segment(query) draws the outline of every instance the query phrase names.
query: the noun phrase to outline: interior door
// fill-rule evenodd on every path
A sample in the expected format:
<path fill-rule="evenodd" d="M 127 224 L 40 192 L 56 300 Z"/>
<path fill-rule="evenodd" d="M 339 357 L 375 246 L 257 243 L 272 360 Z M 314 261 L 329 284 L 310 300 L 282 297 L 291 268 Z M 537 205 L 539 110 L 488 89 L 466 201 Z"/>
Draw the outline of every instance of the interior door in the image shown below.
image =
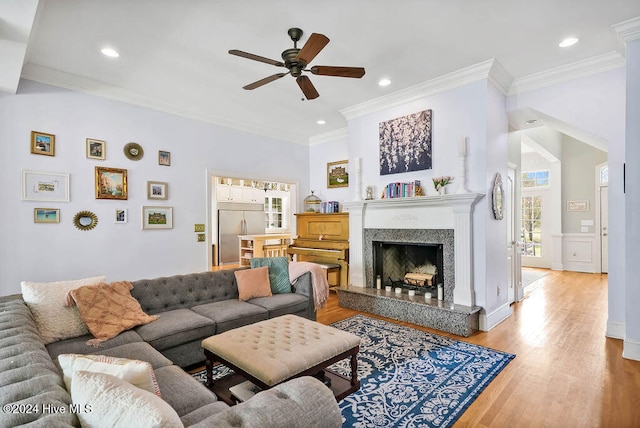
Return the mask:
<path fill-rule="evenodd" d="M 519 298 L 517 290 L 521 287 L 522 280 L 521 267 L 521 255 L 519 238 L 520 222 L 520 215 L 516 215 L 517 211 L 517 207 L 515 193 L 515 168 L 508 167 L 505 188 L 505 218 L 507 222 L 507 250 L 508 276 L 508 303 L 514 302 Z"/>
<path fill-rule="evenodd" d="M 601 236 L 601 273 L 608 273 L 608 201 L 608 186 L 602 186 L 600 189 L 600 214 Z"/>

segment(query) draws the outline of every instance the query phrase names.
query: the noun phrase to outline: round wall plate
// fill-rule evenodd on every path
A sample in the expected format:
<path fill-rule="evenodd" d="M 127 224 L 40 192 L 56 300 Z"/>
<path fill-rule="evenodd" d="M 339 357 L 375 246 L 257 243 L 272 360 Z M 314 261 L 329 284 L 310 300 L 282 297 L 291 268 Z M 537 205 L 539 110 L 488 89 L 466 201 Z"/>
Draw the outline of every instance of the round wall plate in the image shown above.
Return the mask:
<path fill-rule="evenodd" d="M 135 161 L 139 160 L 143 157 L 144 153 L 143 149 L 138 143 L 130 142 L 124 146 L 124 153 L 127 158 Z"/>

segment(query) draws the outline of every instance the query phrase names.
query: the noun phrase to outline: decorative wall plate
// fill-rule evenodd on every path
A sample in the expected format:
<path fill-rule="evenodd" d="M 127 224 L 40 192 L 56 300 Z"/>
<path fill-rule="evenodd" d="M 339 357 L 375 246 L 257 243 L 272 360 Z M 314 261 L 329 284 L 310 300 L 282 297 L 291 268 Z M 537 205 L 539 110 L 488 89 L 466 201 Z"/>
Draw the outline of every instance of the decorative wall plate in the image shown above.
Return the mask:
<path fill-rule="evenodd" d="M 141 159 L 144 155 L 144 151 L 142 147 L 138 144 L 133 142 L 129 142 L 124 147 L 124 154 L 128 159 L 136 161 Z"/>
<path fill-rule="evenodd" d="M 97 226 L 98 220 L 97 215 L 90 211 L 80 211 L 74 216 L 73 221 L 74 226 L 80 230 L 85 231 L 91 230 Z"/>

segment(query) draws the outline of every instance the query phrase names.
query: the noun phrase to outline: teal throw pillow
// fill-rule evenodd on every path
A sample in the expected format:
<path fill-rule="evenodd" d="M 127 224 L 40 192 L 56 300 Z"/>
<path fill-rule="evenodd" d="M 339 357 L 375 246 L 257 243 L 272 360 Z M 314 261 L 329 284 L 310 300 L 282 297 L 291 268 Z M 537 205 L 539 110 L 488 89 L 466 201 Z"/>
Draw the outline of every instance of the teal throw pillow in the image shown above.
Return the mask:
<path fill-rule="evenodd" d="M 289 276 L 289 269 L 288 267 L 289 261 L 287 257 L 270 257 L 268 258 L 251 258 L 251 268 L 268 267 L 270 287 L 273 294 L 291 293 L 292 291 Z"/>

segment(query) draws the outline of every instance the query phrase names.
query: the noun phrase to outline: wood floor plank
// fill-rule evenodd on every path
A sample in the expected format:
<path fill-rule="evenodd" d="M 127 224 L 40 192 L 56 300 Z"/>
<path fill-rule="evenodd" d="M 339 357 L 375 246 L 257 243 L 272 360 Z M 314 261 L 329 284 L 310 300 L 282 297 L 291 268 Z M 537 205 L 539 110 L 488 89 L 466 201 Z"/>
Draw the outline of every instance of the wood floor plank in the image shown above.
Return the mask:
<path fill-rule="evenodd" d="M 479 332 L 466 339 L 431 329 L 370 314 L 366 315 L 514 354 L 516 358 L 508 365 L 471 405 L 456 423 L 455 427 L 601 427 L 624 428 L 640 427 L 640 362 L 622 358 L 622 341 L 605 337 L 607 316 L 607 275 L 570 272 L 548 271 L 546 275 L 533 283 L 522 302 L 512 304 L 512 316 L 488 332 Z M 326 306 L 317 313 L 318 322 L 329 324 L 363 312 L 339 307 L 336 295 L 332 293 Z"/>

